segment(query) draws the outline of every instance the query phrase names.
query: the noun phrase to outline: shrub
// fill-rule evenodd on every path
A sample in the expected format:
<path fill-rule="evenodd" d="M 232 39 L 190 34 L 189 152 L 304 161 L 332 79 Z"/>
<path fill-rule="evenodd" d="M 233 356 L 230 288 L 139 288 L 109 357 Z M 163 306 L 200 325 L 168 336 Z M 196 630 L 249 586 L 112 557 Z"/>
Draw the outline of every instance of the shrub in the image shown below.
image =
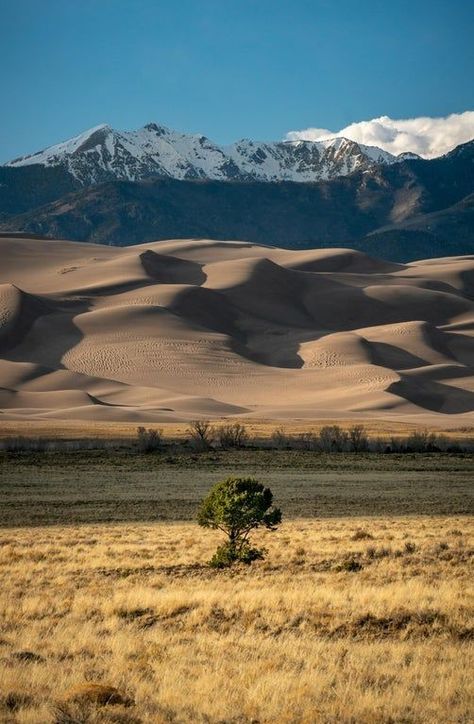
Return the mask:
<path fill-rule="evenodd" d="M 285 432 L 283 428 L 276 428 L 271 435 L 272 445 L 278 449 L 287 449 L 290 445 L 290 440 L 288 436 Z"/>
<path fill-rule="evenodd" d="M 242 562 L 246 564 L 249 564 L 256 560 L 264 558 L 264 550 L 251 547 L 249 544 L 244 544 L 238 554 L 235 548 L 228 542 L 227 542 L 219 546 L 209 562 L 210 567 L 221 569 L 229 567 L 237 562 Z"/>
<path fill-rule="evenodd" d="M 406 451 L 406 447 L 404 442 L 403 439 L 394 437 L 392 436 L 389 443 L 389 448 L 390 452 L 397 453 L 405 452 Z"/>
<path fill-rule="evenodd" d="M 428 430 L 416 430 L 409 435 L 406 442 L 406 448 L 411 452 L 424 452 L 433 447 L 436 439 L 436 437 L 433 433 L 429 433 Z"/>
<path fill-rule="evenodd" d="M 352 541 L 367 540 L 373 540 L 374 536 L 370 533 L 369 532 L 362 529 L 357 529 L 354 533 L 351 538 Z"/>
<path fill-rule="evenodd" d="M 149 453 L 154 452 L 160 449 L 162 445 L 162 431 L 154 429 L 146 429 L 143 427 L 137 427 L 137 444 L 139 452 L 144 453 Z"/>
<path fill-rule="evenodd" d="M 341 452 L 347 449 L 349 436 L 348 433 L 343 430 L 337 425 L 325 426 L 320 430 L 319 437 L 319 444 L 322 450 L 326 452 Z"/>
<path fill-rule="evenodd" d="M 204 527 L 221 530 L 227 537 L 226 542 L 219 547 L 210 562 L 211 566 L 219 568 L 229 567 L 236 562 L 250 563 L 264 556 L 264 550 L 251 547 L 248 538 L 252 530 L 262 526 L 273 531 L 282 520 L 281 510 L 272 507 L 273 497 L 271 490 L 252 478 L 228 478 L 214 485 L 201 503 L 198 513 L 198 524 Z"/>
<path fill-rule="evenodd" d="M 299 448 L 304 450 L 315 451 L 319 449 L 319 444 L 318 437 L 314 433 L 310 432 L 301 433 L 298 437 L 297 442 Z"/>
<path fill-rule="evenodd" d="M 384 439 L 380 437 L 376 437 L 369 441 L 369 449 L 373 452 L 380 453 L 384 453 L 391 452 L 390 446 Z"/>
<path fill-rule="evenodd" d="M 100 706 L 115 705 L 131 706 L 135 703 L 129 696 L 112 686 L 88 682 L 74 687 L 65 695 L 65 701 L 78 702 L 83 702 L 92 703 Z"/>
<path fill-rule="evenodd" d="M 5 709 L 11 712 L 17 712 L 21 709 L 31 707 L 35 700 L 29 695 L 22 692 L 11 691 L 0 696 L 0 709 Z M 15 719 L 7 718 L 6 715 L 4 721 L 15 721 Z"/>
<path fill-rule="evenodd" d="M 249 438 L 245 427 L 239 423 L 235 422 L 235 423 L 223 425 L 216 430 L 216 436 L 219 443 L 222 448 L 239 448 L 244 446 Z"/>
<path fill-rule="evenodd" d="M 187 429 L 187 433 L 191 438 L 192 443 L 195 449 L 203 451 L 204 450 L 209 450 L 212 446 L 214 438 L 214 429 L 208 420 L 196 420 L 190 423 L 190 427 Z"/>
<path fill-rule="evenodd" d="M 437 452 L 448 449 L 450 445 L 449 440 L 444 435 L 432 433 L 427 430 L 416 430 L 407 437 L 406 444 L 406 449 L 410 452 Z"/>
<path fill-rule="evenodd" d="M 363 452 L 369 450 L 369 441 L 368 436 L 365 429 L 363 425 L 355 425 L 349 429 L 349 438 L 350 450 L 354 452 Z"/>
<path fill-rule="evenodd" d="M 434 443 L 438 451 L 447 451 L 449 447 L 451 452 L 460 452 L 462 448 L 457 442 L 452 443 L 444 434 L 439 434 L 435 436 Z"/>
<path fill-rule="evenodd" d="M 389 557 L 392 555 L 392 549 L 384 547 L 377 548 L 373 546 L 369 546 L 367 549 L 366 554 L 369 559 L 373 559 Z"/>
<path fill-rule="evenodd" d="M 340 569 L 349 572 L 358 572 L 364 568 L 360 561 L 353 557 L 347 559 L 342 563 Z"/>

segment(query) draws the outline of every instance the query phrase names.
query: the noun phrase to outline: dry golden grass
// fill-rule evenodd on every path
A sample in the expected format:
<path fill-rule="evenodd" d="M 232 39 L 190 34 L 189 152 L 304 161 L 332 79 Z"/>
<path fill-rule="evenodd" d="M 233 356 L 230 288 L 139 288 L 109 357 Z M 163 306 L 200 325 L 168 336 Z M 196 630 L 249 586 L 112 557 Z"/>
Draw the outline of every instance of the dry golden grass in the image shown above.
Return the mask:
<path fill-rule="evenodd" d="M 473 609 L 472 562 L 474 533 L 472 517 L 454 516 L 445 517 L 379 517 L 290 520 L 276 532 L 257 534 L 257 540 L 268 548 L 268 559 L 249 568 L 219 574 L 204 566 L 219 537 L 190 523 L 144 523 L 96 524 L 4 529 L 0 534 L 0 720 L 25 723 L 132 722 L 332 722 L 472 722 Z M 118 705 L 99 698 L 92 684 L 117 688 Z"/>
<path fill-rule="evenodd" d="M 340 419 L 259 420 L 240 418 L 218 419 L 210 421 L 217 426 L 229 421 L 238 421 L 245 425 L 250 437 L 261 440 L 269 439 L 276 428 L 283 429 L 287 435 L 296 435 L 306 432 L 318 433 L 323 426 L 336 424 L 346 429 L 356 424 L 363 424 L 370 438 L 385 438 L 406 436 L 418 429 L 427 429 L 431 432 L 442 433 L 451 439 L 474 440 L 474 424 L 460 425 L 458 421 L 447 425 L 432 425 L 417 421 L 400 421 L 372 418 Z M 95 438 L 105 440 L 131 439 L 136 437 L 137 423 L 77 421 L 71 420 L 3 420 L 0 429 L 0 438 L 21 436 L 28 437 L 41 437 L 65 439 Z M 166 440 L 174 439 L 181 440 L 189 436 L 187 432 L 190 423 L 152 422 L 143 424 L 148 428 L 161 429 Z"/>

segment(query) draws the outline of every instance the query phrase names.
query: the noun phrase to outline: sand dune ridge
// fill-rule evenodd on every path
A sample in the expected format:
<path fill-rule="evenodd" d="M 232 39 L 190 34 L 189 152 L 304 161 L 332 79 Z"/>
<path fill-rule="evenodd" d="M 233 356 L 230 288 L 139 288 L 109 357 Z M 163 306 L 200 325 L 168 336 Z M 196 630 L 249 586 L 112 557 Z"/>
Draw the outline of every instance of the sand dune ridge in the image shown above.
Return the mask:
<path fill-rule="evenodd" d="M 432 420 L 445 415 L 468 419 L 474 411 L 474 256 L 436 259 L 402 265 L 371 258 L 350 249 L 290 251 L 244 243 L 203 240 L 176 240 L 119 248 L 67 242 L 1 238 L 0 243 L 0 408 L 4 418 L 59 417 L 120 420 L 173 420 L 205 416 L 302 417 L 392 415 Z"/>

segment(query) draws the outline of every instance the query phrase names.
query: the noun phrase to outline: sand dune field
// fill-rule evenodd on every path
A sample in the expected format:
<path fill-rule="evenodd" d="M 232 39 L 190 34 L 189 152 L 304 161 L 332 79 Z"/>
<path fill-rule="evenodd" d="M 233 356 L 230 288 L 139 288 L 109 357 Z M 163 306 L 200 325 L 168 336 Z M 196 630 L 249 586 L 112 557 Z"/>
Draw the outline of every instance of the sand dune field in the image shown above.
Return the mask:
<path fill-rule="evenodd" d="M 348 249 L 290 251 L 245 243 L 204 240 L 169 241 L 119 248 L 73 242 L 0 238 L 0 412 L 2 420 L 167 421 L 235 416 L 271 419 L 373 417 L 413 420 L 422 424 L 471 424 L 474 420 L 474 257 L 451 257 L 400 265 L 374 259 Z"/>

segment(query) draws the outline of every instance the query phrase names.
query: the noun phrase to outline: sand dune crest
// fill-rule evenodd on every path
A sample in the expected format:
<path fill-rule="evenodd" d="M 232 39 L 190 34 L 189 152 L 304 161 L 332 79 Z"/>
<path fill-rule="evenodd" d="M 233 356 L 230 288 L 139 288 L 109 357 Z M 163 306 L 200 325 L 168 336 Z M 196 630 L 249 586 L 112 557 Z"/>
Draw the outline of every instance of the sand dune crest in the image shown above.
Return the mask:
<path fill-rule="evenodd" d="M 303 417 L 389 415 L 434 421 L 449 414 L 451 420 L 471 420 L 474 408 L 474 256 L 438 259 L 402 265 L 385 262 L 348 249 L 290 251 L 239 242 L 203 240 L 176 240 L 119 248 L 67 242 L 1 238 L 0 249 L 4 262 L 0 271 L 0 405 L 4 417 L 49 417 L 110 420 L 174 420 L 204 416 Z"/>

